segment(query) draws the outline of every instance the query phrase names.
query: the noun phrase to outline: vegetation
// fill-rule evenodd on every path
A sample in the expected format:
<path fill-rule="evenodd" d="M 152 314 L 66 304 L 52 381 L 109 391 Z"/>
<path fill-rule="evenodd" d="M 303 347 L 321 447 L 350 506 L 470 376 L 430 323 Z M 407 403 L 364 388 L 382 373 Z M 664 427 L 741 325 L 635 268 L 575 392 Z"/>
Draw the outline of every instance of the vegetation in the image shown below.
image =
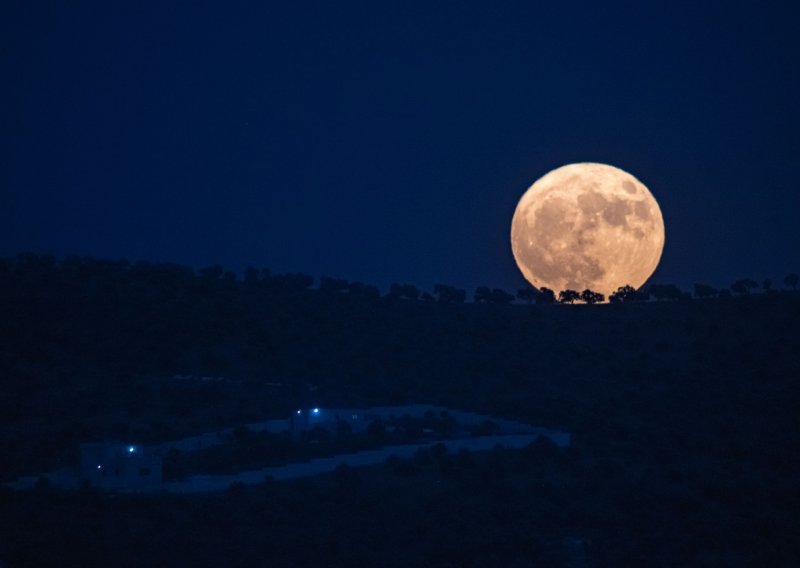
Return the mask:
<path fill-rule="evenodd" d="M 374 421 L 362 432 L 354 432 L 348 423 L 340 422 L 335 430 L 317 427 L 294 437 L 287 433 L 253 432 L 242 426 L 235 428 L 231 437 L 222 444 L 197 451 L 183 452 L 174 449 L 169 452 L 164 461 L 164 478 L 168 481 L 181 479 L 194 474 L 226 474 L 294 463 L 343 454 L 382 448 L 388 445 L 415 444 L 452 438 L 456 434 L 470 436 L 489 435 L 495 432 L 496 424 L 490 421 L 472 426 L 459 425 L 445 412 L 441 416 L 429 411 L 424 417 L 401 416 L 390 422 Z"/>
<path fill-rule="evenodd" d="M 536 303 L 539 304 L 546 305 L 555 303 L 556 299 L 555 294 L 553 291 L 543 286 L 538 292 L 536 299 Z"/>
<path fill-rule="evenodd" d="M 587 304 L 591 305 L 603 302 L 605 300 L 605 296 L 603 294 L 595 292 L 589 289 L 585 289 L 581 294 L 580 297 L 583 302 Z"/>
<path fill-rule="evenodd" d="M 0 471 L 4 481 L 74 462 L 80 441 L 119 439 L 148 443 L 284 415 L 296 406 L 350 406 L 426 402 L 565 429 L 573 433 L 574 447 L 564 453 L 542 445 L 525 451 L 451 455 L 436 451 L 365 470 L 342 469 L 329 476 L 297 482 L 274 482 L 211 496 L 109 496 L 87 492 L 60 494 L 43 486 L 33 493 L 0 493 L 0 562 L 15 566 L 44 565 L 397 565 L 511 566 L 516 565 L 724 565 L 791 566 L 800 563 L 797 512 L 800 508 L 797 409 L 800 405 L 800 294 L 784 290 L 730 296 L 707 294 L 690 301 L 641 301 L 641 292 L 632 289 L 612 294 L 608 305 L 556 306 L 553 291 L 538 290 L 532 304 L 466 303 L 456 287 L 437 286 L 434 302 L 376 295 L 369 286 L 335 283 L 315 288 L 312 277 L 250 269 L 241 279 L 217 266 L 196 272 L 177 265 L 26 256 L 0 262 Z M 183 381 L 174 375 L 213 376 L 216 380 Z"/>
<path fill-rule="evenodd" d="M 718 296 L 719 292 L 716 288 L 706 285 L 698 283 L 694 283 L 694 293 L 695 297 L 700 298 L 708 298 Z"/>
<path fill-rule="evenodd" d="M 581 294 L 576 291 L 569 289 L 567 289 L 560 292 L 558 297 L 559 303 L 566 304 L 572 304 L 581 298 Z"/>

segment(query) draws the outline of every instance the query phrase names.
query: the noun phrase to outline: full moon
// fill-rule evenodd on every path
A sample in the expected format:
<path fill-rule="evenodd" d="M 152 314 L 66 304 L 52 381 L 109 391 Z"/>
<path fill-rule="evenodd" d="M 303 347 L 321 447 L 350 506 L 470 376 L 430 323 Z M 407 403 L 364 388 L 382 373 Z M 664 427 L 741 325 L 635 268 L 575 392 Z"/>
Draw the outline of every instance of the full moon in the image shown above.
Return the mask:
<path fill-rule="evenodd" d="M 535 287 L 548 287 L 556 293 L 566 289 L 581 291 L 590 289 L 608 296 L 624 284 L 640 288 L 653 273 L 659 263 L 665 240 L 663 217 L 655 199 L 646 186 L 629 173 L 610 165 L 595 163 L 577 163 L 563 166 L 548 173 L 536 181 L 521 198 L 514 213 L 511 229 L 511 244 L 514 257 L 524 277 Z"/>

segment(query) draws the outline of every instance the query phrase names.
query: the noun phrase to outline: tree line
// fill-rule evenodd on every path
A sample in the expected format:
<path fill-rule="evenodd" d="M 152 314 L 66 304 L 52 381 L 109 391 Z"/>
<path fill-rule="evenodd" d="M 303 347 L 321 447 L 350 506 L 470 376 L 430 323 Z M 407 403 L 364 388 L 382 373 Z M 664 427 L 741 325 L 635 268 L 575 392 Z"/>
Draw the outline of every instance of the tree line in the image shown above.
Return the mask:
<path fill-rule="evenodd" d="M 674 284 L 650 284 L 638 289 L 628 285 L 621 286 L 607 298 L 610 303 L 640 302 L 653 300 L 658 301 L 685 301 L 693 299 L 722 298 L 747 295 L 759 289 L 759 283 L 752 279 L 747 278 L 734 281 L 729 288 L 718 288 L 702 283 L 694 283 L 693 294 L 682 290 Z M 587 289 L 581 292 L 569 289 L 556 293 L 548 288 L 527 287 L 517 291 L 516 298 L 530 304 L 573 304 L 579 301 L 590 305 L 604 302 L 606 298 L 603 294 Z M 796 292 L 799 279 L 798 274 L 790 273 L 784 279 L 785 288 Z M 771 293 L 776 292 L 770 279 L 764 279 L 760 286 L 763 293 Z M 492 294 L 490 298 L 499 297 L 506 301 L 494 303 L 508 303 L 506 296 Z M 483 292 L 482 298 L 487 297 Z M 475 300 L 478 301 L 478 293 Z"/>
<path fill-rule="evenodd" d="M 436 284 L 430 292 L 408 283 L 392 283 L 388 292 L 382 295 L 376 286 L 355 281 L 322 276 L 314 290 L 315 277 L 301 273 L 274 274 L 268 269 L 246 268 L 241 279 L 234 271 L 227 271 L 220 265 L 205 266 L 196 271 L 188 267 L 172 263 L 130 262 L 126 260 L 109 261 L 85 257 L 70 256 L 60 260 L 53 256 L 25 253 L 13 258 L 0 258 L 0 277 L 14 275 L 16 280 L 41 287 L 44 282 L 67 279 L 74 283 L 79 281 L 91 291 L 106 288 L 122 278 L 145 285 L 157 285 L 174 290 L 181 286 L 258 290 L 294 294 L 316 291 L 321 297 L 345 297 L 368 300 L 435 302 L 445 304 L 466 303 L 468 291 L 446 284 Z M 569 289 L 558 291 L 530 286 L 517 290 L 516 294 L 484 285 L 477 287 L 472 298 L 474 303 L 504 305 L 518 301 L 537 305 L 582 303 L 592 305 L 605 302 L 622 303 L 650 301 L 669 301 L 744 296 L 760 290 L 764 293 L 777 292 L 769 278 L 760 283 L 750 278 L 735 280 L 728 288 L 718 288 L 702 283 L 695 283 L 691 292 L 684 291 L 674 284 L 650 284 L 638 289 L 628 285 L 621 286 L 606 298 L 604 294 L 588 289 L 581 291 Z M 783 280 L 785 288 L 796 292 L 800 277 L 795 273 L 789 273 Z"/>

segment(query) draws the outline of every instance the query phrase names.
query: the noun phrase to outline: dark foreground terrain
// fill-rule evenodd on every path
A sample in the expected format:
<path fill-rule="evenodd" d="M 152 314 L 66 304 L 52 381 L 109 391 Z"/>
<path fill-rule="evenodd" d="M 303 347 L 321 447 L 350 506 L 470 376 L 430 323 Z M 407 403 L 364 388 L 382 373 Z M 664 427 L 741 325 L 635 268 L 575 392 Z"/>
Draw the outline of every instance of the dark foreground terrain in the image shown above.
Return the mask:
<path fill-rule="evenodd" d="M 348 406 L 427 402 L 571 430 L 574 446 L 566 452 L 541 444 L 524 451 L 450 455 L 425 452 L 412 460 L 295 482 L 278 482 L 201 497 L 113 495 L 56 492 L 44 485 L 30 493 L 0 492 L 0 561 L 12 566 L 185 565 L 542 566 L 797 566 L 800 556 L 800 293 L 784 292 L 702 300 L 586 306 L 477 305 L 380 298 L 364 285 L 315 290 L 302 275 L 274 276 L 251 272 L 243 282 L 214 269 L 197 275 L 179 266 L 30 257 L 0 263 L 0 473 L 4 481 L 71 463 L 81 441 L 119 439 L 148 443 L 269 417 L 281 417 L 297 405 Z M 174 379 L 174 375 L 216 378 L 212 381 Z"/>

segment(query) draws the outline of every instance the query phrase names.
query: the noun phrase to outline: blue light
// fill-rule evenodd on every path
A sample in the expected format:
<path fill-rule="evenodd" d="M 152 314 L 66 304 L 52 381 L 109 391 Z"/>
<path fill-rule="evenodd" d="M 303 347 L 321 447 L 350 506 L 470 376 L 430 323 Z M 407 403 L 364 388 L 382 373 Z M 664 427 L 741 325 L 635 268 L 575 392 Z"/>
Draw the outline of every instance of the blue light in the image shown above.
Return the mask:
<path fill-rule="evenodd" d="M 319 408 L 315 408 L 311 411 L 315 414 L 319 414 L 320 410 Z"/>

